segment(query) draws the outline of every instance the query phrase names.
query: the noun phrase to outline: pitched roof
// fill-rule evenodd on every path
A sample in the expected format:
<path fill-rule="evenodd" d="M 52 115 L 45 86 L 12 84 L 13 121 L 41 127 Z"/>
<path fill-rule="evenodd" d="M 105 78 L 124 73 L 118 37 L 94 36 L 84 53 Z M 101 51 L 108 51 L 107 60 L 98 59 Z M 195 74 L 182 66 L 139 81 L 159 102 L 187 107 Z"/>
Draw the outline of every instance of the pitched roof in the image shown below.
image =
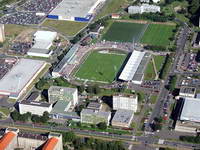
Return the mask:
<path fill-rule="evenodd" d="M 42 149 L 43 150 L 54 150 L 55 147 L 58 142 L 58 139 L 53 137 L 51 138 L 47 141 Z"/>
<path fill-rule="evenodd" d="M 9 132 L 5 134 L 0 140 L 0 150 L 5 150 L 7 147 L 11 142 L 16 135 L 16 134 L 12 132 Z"/>

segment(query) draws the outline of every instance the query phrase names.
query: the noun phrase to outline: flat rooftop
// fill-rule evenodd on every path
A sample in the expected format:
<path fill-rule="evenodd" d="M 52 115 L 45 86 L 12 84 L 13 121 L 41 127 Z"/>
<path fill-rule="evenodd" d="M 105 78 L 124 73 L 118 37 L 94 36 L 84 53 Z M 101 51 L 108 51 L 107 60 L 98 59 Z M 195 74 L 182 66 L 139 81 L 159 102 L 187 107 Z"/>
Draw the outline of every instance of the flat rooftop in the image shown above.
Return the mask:
<path fill-rule="evenodd" d="M 128 124 L 131 120 L 134 114 L 135 113 L 131 110 L 126 110 L 121 109 L 117 110 L 112 120 L 112 121 L 121 123 L 125 123 Z"/>
<path fill-rule="evenodd" d="M 63 101 L 61 100 L 69 101 L 73 100 L 73 96 L 72 96 L 76 91 L 77 93 L 77 89 L 75 88 L 64 87 L 58 86 L 51 86 L 48 91 L 49 100 L 50 102 L 55 101 L 59 101 L 59 100 Z"/>
<path fill-rule="evenodd" d="M 55 15 L 62 16 L 66 18 L 77 17 L 86 17 L 89 13 L 92 8 L 99 0 L 63 0 L 62 2 L 57 5 L 57 7 L 48 15 Z"/>
<path fill-rule="evenodd" d="M 11 69 L 0 81 L 0 91 L 1 93 L 14 94 L 19 94 L 21 91 L 28 83 L 34 76 L 44 65 L 46 62 L 38 60 L 26 59 L 20 59 Z"/>
<path fill-rule="evenodd" d="M 200 99 L 195 98 L 191 98 L 185 97 L 184 100 L 184 102 L 180 118 L 180 120 L 182 120 L 185 121 L 183 120 L 189 121 L 200 122 Z"/>
<path fill-rule="evenodd" d="M 81 112 L 81 114 L 85 114 L 89 115 L 87 114 L 100 116 L 102 117 L 107 118 L 110 116 L 111 112 L 100 111 L 96 111 L 93 109 L 83 109 Z"/>
<path fill-rule="evenodd" d="M 47 107 L 47 108 L 51 106 L 53 104 L 42 102 L 35 101 L 31 101 L 23 100 L 25 101 L 21 101 L 20 104 L 33 106 L 42 107 Z"/>

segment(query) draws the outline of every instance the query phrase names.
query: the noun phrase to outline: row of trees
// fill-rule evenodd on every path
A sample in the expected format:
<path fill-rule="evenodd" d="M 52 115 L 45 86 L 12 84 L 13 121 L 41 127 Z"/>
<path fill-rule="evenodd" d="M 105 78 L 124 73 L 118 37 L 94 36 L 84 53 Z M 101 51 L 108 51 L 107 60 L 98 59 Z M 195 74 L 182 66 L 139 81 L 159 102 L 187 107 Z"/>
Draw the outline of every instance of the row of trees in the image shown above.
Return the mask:
<path fill-rule="evenodd" d="M 74 149 L 79 150 L 91 149 L 100 150 L 125 150 L 125 149 L 121 142 L 115 141 L 105 141 L 97 139 L 89 138 L 82 138 L 76 137 L 76 135 L 72 132 L 65 132 L 67 133 L 62 133 L 63 136 L 64 150 L 68 150 L 69 149 L 68 146 L 70 146 L 65 143 L 72 143 L 69 145 L 74 147 Z"/>
<path fill-rule="evenodd" d="M 11 116 L 14 121 L 20 121 L 25 122 L 32 121 L 34 123 L 46 123 L 48 122 L 50 118 L 49 119 L 49 114 L 48 112 L 44 112 L 43 116 L 33 115 L 29 112 L 25 113 L 26 114 L 21 114 L 16 110 L 12 112 L 11 111 Z"/>
<path fill-rule="evenodd" d="M 145 19 L 157 22 L 166 22 L 170 20 L 170 21 L 175 19 L 175 15 L 166 15 L 162 13 L 145 13 L 141 14 L 131 14 L 130 17 L 132 19 L 137 19 L 142 20 L 140 19 Z"/>
<path fill-rule="evenodd" d="M 200 136 L 180 136 L 179 138 L 181 141 L 195 143 L 200 143 Z"/>
<path fill-rule="evenodd" d="M 167 90 L 173 91 L 174 91 L 174 90 L 176 86 L 177 76 L 175 75 L 171 76 L 170 75 L 170 79 L 169 84 L 167 88 L 169 89 Z"/>
<path fill-rule="evenodd" d="M 172 59 L 168 53 L 165 58 L 165 61 L 163 65 L 161 71 L 160 69 L 159 77 L 160 79 L 164 79 L 171 64 L 172 60 Z"/>

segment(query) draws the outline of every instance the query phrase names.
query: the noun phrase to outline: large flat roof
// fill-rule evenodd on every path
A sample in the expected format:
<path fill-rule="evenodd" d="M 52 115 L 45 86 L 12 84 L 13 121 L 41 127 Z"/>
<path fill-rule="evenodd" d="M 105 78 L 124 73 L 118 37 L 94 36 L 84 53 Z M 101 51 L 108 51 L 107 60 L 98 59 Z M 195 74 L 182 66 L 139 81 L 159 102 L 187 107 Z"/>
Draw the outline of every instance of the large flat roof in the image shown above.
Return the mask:
<path fill-rule="evenodd" d="M 180 120 L 192 121 L 196 122 L 200 122 L 200 99 L 196 98 L 191 98 L 185 97 L 184 100 L 184 102 L 180 118 Z"/>
<path fill-rule="evenodd" d="M 134 112 L 132 110 L 128 110 L 121 109 L 117 110 L 112 120 L 113 121 L 115 122 L 126 123 L 128 124 L 130 122 L 134 115 Z"/>
<path fill-rule="evenodd" d="M 19 94 L 21 91 L 26 85 L 33 77 L 43 66 L 45 63 L 45 61 L 36 60 L 28 59 L 20 59 L 13 67 L 0 81 L 0 91 L 1 93 L 14 94 Z"/>
<path fill-rule="evenodd" d="M 56 8 L 49 14 L 51 15 L 55 15 L 62 16 L 66 18 L 77 17 L 86 17 L 88 15 L 95 4 L 100 1 L 105 1 L 103 0 L 63 0 L 62 2 L 58 4 Z"/>

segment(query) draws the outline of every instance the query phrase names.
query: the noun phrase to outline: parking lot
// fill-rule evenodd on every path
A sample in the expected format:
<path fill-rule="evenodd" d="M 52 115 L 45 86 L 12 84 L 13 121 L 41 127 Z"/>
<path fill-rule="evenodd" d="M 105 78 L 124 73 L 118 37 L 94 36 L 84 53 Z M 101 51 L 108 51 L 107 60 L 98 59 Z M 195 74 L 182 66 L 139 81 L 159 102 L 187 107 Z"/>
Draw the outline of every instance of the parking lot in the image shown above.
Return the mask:
<path fill-rule="evenodd" d="M 182 57 L 181 67 L 180 68 L 184 71 L 186 71 L 197 72 L 199 69 L 198 63 L 196 61 L 196 54 L 192 53 L 188 53 L 184 54 L 180 57 Z"/>
<path fill-rule="evenodd" d="M 11 58 L 9 62 L 9 59 L 0 59 L 0 79 L 2 79 L 7 72 L 12 68 L 16 61 L 17 60 L 12 59 Z"/>
<path fill-rule="evenodd" d="M 62 0 L 32 0 L 28 1 L 23 5 L 20 7 L 20 11 L 21 10 L 32 12 L 48 13 L 54 9 Z"/>
<path fill-rule="evenodd" d="M 6 15 L 1 18 L 0 19 L 0 23 L 3 24 L 14 24 L 23 25 L 38 24 L 42 22 L 45 18 L 45 16 L 37 16 L 36 13 L 30 12 L 17 12 L 15 13 Z"/>
<path fill-rule="evenodd" d="M 11 46 L 10 50 L 8 51 L 11 53 L 16 54 L 25 55 L 27 52 L 32 46 L 32 42 L 14 42 Z"/>

